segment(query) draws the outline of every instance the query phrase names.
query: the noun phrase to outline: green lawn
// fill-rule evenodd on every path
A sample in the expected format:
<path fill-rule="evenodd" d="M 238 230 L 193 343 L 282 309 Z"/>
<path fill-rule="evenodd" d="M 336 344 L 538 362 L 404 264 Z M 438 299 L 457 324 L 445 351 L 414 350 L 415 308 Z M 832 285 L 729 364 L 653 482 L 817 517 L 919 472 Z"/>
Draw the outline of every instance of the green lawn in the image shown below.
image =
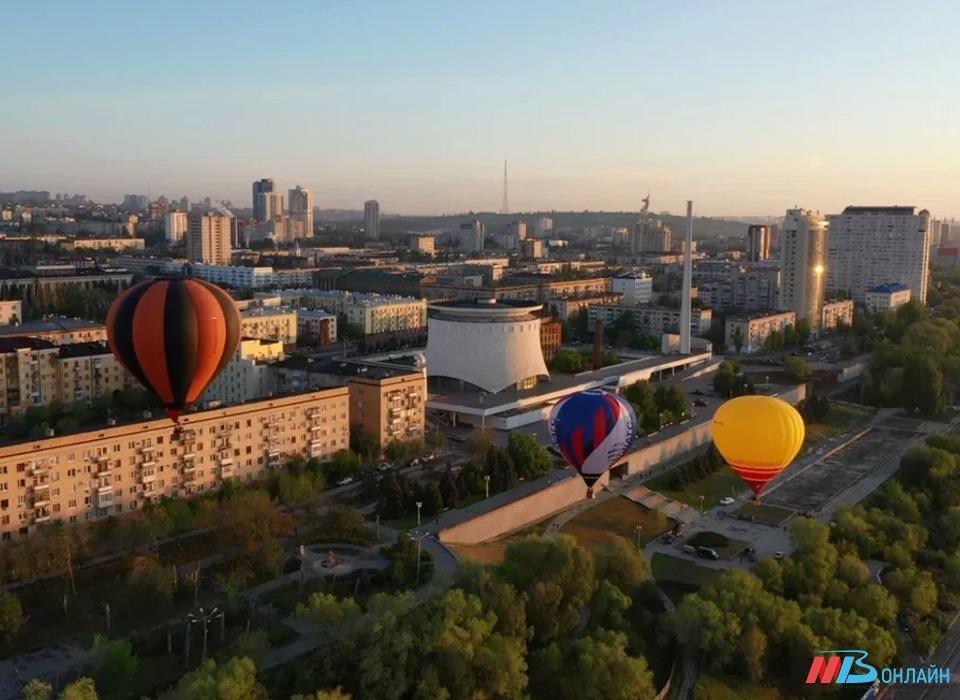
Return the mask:
<path fill-rule="evenodd" d="M 729 559 L 735 556 L 749 546 L 748 542 L 728 537 L 725 535 L 708 531 L 697 533 L 685 541 L 683 544 L 696 547 L 701 546 L 713 548 L 722 559 Z"/>
<path fill-rule="evenodd" d="M 733 515 L 753 516 L 755 521 L 773 526 L 778 526 L 782 524 L 793 515 L 797 512 L 790 509 L 760 504 L 749 503 L 742 506 L 735 511 Z"/>
<path fill-rule="evenodd" d="M 753 684 L 746 680 L 733 676 L 709 673 L 701 673 L 693 694 L 694 700 L 779 700 L 783 697 L 779 690 Z"/>
<path fill-rule="evenodd" d="M 858 425 L 865 425 L 876 413 L 875 409 L 858 406 L 839 405 L 831 403 L 828 415 L 823 422 L 806 424 L 806 436 L 803 451 L 805 452 L 818 446 L 827 440 L 831 439 L 851 430 Z"/>
<path fill-rule="evenodd" d="M 532 535 L 543 535 L 550 522 L 555 521 L 555 515 L 528 526 L 520 530 L 495 540 L 483 543 L 473 544 L 462 544 L 448 545 L 456 554 L 459 558 L 473 561 L 478 563 L 495 565 L 503 563 L 507 546 L 511 543 Z"/>
<path fill-rule="evenodd" d="M 696 482 L 689 483 L 680 491 L 670 489 L 673 474 L 669 472 L 646 481 L 644 486 L 667 497 L 695 508 L 699 509 L 701 501 L 699 496 L 703 496 L 703 510 L 708 510 L 716 506 L 719 500 L 726 496 L 735 495 L 745 490 L 746 484 L 726 465 L 709 476 Z"/>
<path fill-rule="evenodd" d="M 640 534 L 641 544 L 646 544 L 672 529 L 676 522 L 662 515 L 659 519 L 653 511 L 623 496 L 617 496 L 608 499 L 580 513 L 563 527 L 562 532 L 576 537 L 581 544 L 590 549 L 618 537 L 623 537 L 632 543 L 637 541 L 637 527 L 641 527 Z"/>

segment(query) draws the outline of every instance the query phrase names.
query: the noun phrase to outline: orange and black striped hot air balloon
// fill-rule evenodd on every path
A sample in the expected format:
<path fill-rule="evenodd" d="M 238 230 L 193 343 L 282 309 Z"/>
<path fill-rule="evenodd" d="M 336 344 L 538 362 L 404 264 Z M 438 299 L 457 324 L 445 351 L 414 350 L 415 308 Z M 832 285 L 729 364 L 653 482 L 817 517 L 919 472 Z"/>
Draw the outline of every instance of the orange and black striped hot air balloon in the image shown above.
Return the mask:
<path fill-rule="evenodd" d="M 160 398 L 172 420 L 176 423 L 181 412 L 198 399 L 209 384 L 224 368 L 235 353 L 240 337 L 241 320 L 233 299 L 221 288 L 200 279 L 158 278 L 135 285 L 127 290 L 112 304 L 106 320 L 108 344 L 119 361 L 142 385 Z"/>

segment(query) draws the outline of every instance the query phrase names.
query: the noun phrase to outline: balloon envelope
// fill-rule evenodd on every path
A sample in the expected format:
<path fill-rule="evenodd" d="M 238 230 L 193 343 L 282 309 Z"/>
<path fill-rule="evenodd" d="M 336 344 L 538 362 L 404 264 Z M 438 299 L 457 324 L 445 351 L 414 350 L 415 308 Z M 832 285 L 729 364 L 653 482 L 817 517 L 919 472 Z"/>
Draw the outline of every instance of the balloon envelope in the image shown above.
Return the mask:
<path fill-rule="evenodd" d="M 106 322 L 109 347 L 122 365 L 146 388 L 155 394 L 163 403 L 172 420 L 177 421 L 180 412 L 197 400 L 209 384 L 223 369 L 235 353 L 240 337 L 240 316 L 233 299 L 222 289 L 205 281 L 196 279 L 166 279 L 160 278 L 137 284 L 126 291 L 111 305 Z"/>
<path fill-rule="evenodd" d="M 771 480 L 793 461 L 803 444 L 805 433 L 804 420 L 792 405 L 776 397 L 749 395 L 736 398 L 726 402 L 716 411 L 712 425 L 712 436 L 716 447 L 733 469 L 751 488 L 757 496 Z"/>
<path fill-rule="evenodd" d="M 570 465 L 578 471 L 588 486 L 592 486 L 602 475 L 621 458 L 636 435 L 637 421 L 633 408 L 626 400 L 614 394 L 599 389 L 574 394 L 560 401 L 552 410 L 549 422 L 550 433 L 555 444 Z"/>

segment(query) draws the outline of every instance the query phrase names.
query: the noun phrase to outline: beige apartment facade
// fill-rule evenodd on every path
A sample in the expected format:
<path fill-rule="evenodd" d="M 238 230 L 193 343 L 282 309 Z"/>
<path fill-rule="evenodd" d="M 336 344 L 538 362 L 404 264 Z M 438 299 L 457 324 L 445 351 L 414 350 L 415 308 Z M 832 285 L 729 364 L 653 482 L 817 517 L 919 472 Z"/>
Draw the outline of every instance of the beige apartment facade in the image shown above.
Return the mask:
<path fill-rule="evenodd" d="M 297 312 L 291 309 L 270 307 L 254 307 L 241 311 L 241 336 L 245 338 L 281 340 L 287 350 L 295 348 L 297 341 L 298 327 Z"/>
<path fill-rule="evenodd" d="M 28 337 L 46 340 L 54 344 L 61 345 L 75 343 L 98 342 L 105 342 L 107 338 L 106 327 L 101 324 L 85 320 L 66 317 L 44 317 L 43 319 L 12 325 L 0 326 L 0 339 L 7 338 Z"/>
<path fill-rule="evenodd" d="M 234 405 L 263 398 L 269 395 L 273 390 L 273 374 L 270 369 L 270 363 L 284 359 L 284 343 L 279 340 L 243 338 L 234 356 L 219 375 L 214 379 L 201 396 L 201 402 L 217 402 L 227 405 Z"/>
<path fill-rule="evenodd" d="M 377 439 L 382 448 L 391 442 L 423 439 L 425 432 L 425 420 L 427 383 L 425 370 L 392 376 L 356 376 L 348 380 L 353 428 Z"/>
<path fill-rule="evenodd" d="M 787 326 L 795 326 L 797 320 L 795 311 L 787 311 L 775 313 L 727 319 L 725 326 L 725 342 L 728 352 L 738 352 L 736 339 L 738 338 L 742 344 L 738 351 L 742 354 L 749 354 L 763 350 L 766 339 L 775 331 L 782 333 Z"/>
<path fill-rule="evenodd" d="M 50 521 L 85 522 L 134 511 L 163 497 L 187 497 L 217 489 L 225 479 L 252 480 L 282 467 L 284 460 L 297 455 L 324 460 L 349 446 L 349 392 L 345 386 L 324 390 L 186 415 L 181 418 L 181 431 L 176 434 L 170 421 L 162 419 L 0 447 L 0 538 L 6 539 L 25 534 Z"/>
<path fill-rule="evenodd" d="M 854 309 L 855 304 L 853 300 L 825 301 L 822 308 L 822 314 L 821 329 L 825 331 L 830 331 L 835 330 L 840 327 L 850 328 L 853 323 Z"/>
<path fill-rule="evenodd" d="M 0 301 L 0 324 L 7 325 L 14 323 L 23 323 L 22 302 L 19 300 L 7 300 L 5 301 Z"/>
<path fill-rule="evenodd" d="M 187 254 L 190 262 L 203 263 L 213 265 L 229 265 L 231 261 L 232 244 L 231 233 L 233 217 L 215 212 L 209 212 L 190 217 L 187 235 Z"/>

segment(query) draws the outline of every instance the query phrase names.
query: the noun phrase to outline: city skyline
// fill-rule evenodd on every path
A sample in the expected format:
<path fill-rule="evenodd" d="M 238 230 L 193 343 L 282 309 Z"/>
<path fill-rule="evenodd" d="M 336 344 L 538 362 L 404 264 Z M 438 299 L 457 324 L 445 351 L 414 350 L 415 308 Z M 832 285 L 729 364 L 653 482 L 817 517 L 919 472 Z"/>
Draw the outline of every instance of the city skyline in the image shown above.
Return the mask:
<path fill-rule="evenodd" d="M 263 177 L 312 189 L 317 207 L 358 209 L 370 198 L 395 215 L 498 211 L 502 197 L 502 159 L 509 158 L 511 207 L 519 211 L 635 210 L 648 189 L 654 193 L 654 209 L 679 212 L 689 197 L 703 216 L 776 215 L 796 205 L 834 214 L 848 205 L 920 205 L 939 217 L 960 216 L 953 194 L 960 183 L 949 89 L 960 60 L 946 51 L 960 8 L 931 3 L 851 2 L 841 5 L 815 0 L 798 7 L 739 1 L 719 9 L 698 2 L 682 9 L 647 3 L 488 3 L 459 8 L 426 1 L 413 10 L 381 2 L 335 3 L 310 8 L 289 3 L 194 6 L 174 1 L 153 9 L 102 2 L 95 10 L 57 1 L 43 10 L 24 4 L 10 8 L 9 52 L 19 57 L 0 114 L 6 127 L 0 138 L 5 158 L 0 190 L 29 189 L 86 193 L 98 201 L 118 201 L 126 192 L 208 195 L 245 206 L 252 179 Z M 207 42 L 209 26 L 229 26 L 232 40 L 224 51 Z M 464 42 L 487 49 L 465 52 Z M 802 41 L 803 51 L 783 50 Z M 177 45 L 176 53 L 155 50 Z"/>

